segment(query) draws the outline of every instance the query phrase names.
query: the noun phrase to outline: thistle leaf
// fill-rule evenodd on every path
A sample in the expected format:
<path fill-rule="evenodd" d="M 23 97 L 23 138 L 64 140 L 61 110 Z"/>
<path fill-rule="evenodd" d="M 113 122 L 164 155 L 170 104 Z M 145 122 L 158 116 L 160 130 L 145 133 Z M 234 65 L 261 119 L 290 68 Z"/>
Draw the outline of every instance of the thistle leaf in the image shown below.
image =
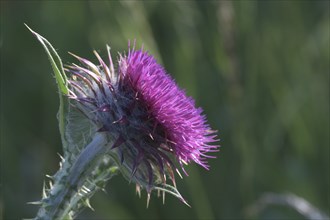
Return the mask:
<path fill-rule="evenodd" d="M 66 140 L 65 138 L 66 118 L 68 102 L 66 95 L 68 95 L 69 91 L 66 74 L 65 74 L 62 62 L 60 56 L 59 56 L 54 48 L 49 41 L 34 31 L 27 25 L 25 23 L 25 25 L 29 30 L 37 39 L 42 45 L 46 52 L 52 67 L 57 83 L 59 91 L 60 91 L 59 96 L 60 102 L 58 114 L 59 127 L 63 148 L 65 158 L 68 153 L 67 148 L 68 150 L 68 145 Z"/>
<path fill-rule="evenodd" d="M 54 48 L 47 39 L 46 39 L 37 33 L 32 30 L 26 23 L 25 25 L 29 30 L 38 40 L 42 45 L 44 48 L 47 54 L 54 72 L 59 89 L 64 95 L 67 95 L 69 92 L 67 84 L 67 78 L 65 74 L 62 62 L 59 56 Z"/>

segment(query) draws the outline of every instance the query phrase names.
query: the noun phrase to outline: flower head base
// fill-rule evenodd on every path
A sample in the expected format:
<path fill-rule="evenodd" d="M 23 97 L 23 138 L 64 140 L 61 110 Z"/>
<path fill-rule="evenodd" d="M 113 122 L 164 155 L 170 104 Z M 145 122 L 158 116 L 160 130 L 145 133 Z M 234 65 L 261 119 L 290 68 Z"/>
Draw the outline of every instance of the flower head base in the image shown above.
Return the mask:
<path fill-rule="evenodd" d="M 216 141 L 215 131 L 212 131 L 206 121 L 201 108 L 196 108 L 193 99 L 186 96 L 185 92 L 181 90 L 154 58 L 146 52 L 129 48 L 127 56 L 120 55 L 118 62 L 118 68 L 116 72 L 110 54 L 110 49 L 108 46 L 109 66 L 101 59 L 98 53 L 94 52 L 100 64 L 96 65 L 85 59 L 75 56 L 81 62 L 82 66 L 74 65 L 70 66 L 65 70 L 73 76 L 69 82 L 70 90 L 69 98 L 75 100 L 74 105 L 94 124 L 99 128 L 98 132 L 106 132 L 114 141 L 109 153 L 115 157 L 122 172 L 126 177 L 137 184 L 137 189 L 143 187 L 147 189 L 148 193 L 159 184 L 165 184 L 167 175 L 171 179 L 175 188 L 174 170 L 180 173 L 175 164 L 177 160 L 185 173 L 183 165 L 193 161 L 205 168 L 208 169 L 206 158 L 211 157 L 207 153 L 217 151 L 218 146 L 211 144 Z"/>

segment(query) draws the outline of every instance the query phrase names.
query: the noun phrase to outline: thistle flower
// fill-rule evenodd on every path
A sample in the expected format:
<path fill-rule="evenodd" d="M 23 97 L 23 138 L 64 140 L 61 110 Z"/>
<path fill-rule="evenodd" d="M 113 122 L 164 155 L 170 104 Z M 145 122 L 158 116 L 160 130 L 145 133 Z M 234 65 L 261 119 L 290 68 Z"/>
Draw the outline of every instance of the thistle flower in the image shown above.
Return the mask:
<path fill-rule="evenodd" d="M 60 168 L 54 176 L 46 175 L 50 179 L 49 186 L 44 185 L 42 200 L 31 203 L 41 205 L 35 219 L 72 219 L 85 207 L 91 207 L 89 201 L 93 194 L 104 187 L 107 181 L 120 171 L 130 181 L 135 182 L 137 191 L 140 195 L 141 188 L 146 189 L 148 194 L 147 207 L 149 202 L 151 190 L 163 191 L 163 203 L 165 196 L 165 192 L 172 194 L 188 205 L 176 188 L 175 177 L 175 171 L 181 176 L 179 168 L 187 175 L 183 166 L 193 161 L 208 170 L 207 158 L 214 158 L 207 153 L 219 151 L 217 146 L 212 143 L 217 141 L 215 131 L 211 130 L 201 109 L 195 107 L 194 100 L 185 94 L 151 55 L 142 50 L 135 50 L 135 42 L 133 48 L 129 47 L 127 55 L 119 55 L 116 71 L 110 53 L 110 47 L 107 46 L 109 64 L 102 60 L 98 53 L 94 51 L 99 63 L 95 64 L 88 60 L 74 55 L 79 61 L 80 65 L 73 64 L 64 69 L 60 58 L 53 46 L 43 37 L 32 30 L 26 25 L 43 46 L 51 63 L 59 89 L 60 106 L 58 114 L 58 118 L 63 147 L 63 155 Z M 167 184 L 167 178 L 171 179 L 172 185 Z"/>
<path fill-rule="evenodd" d="M 174 170 L 181 176 L 175 164 L 179 162 L 181 169 L 187 174 L 183 166 L 193 161 L 205 168 L 209 168 L 206 158 L 214 158 L 206 153 L 217 151 L 217 146 L 212 144 L 216 139 L 215 131 L 211 130 L 200 108 L 196 108 L 194 100 L 186 95 L 166 72 L 162 66 L 158 64 L 154 58 L 143 50 L 135 50 L 135 43 L 132 49 L 129 45 L 128 55 L 119 55 L 117 72 L 115 71 L 110 52 L 110 48 L 108 47 L 109 66 L 101 59 L 98 53 L 94 51 L 99 62 L 98 66 L 92 62 L 74 55 L 80 62 L 82 66 L 74 64 L 65 69 L 72 77 L 69 81 L 70 93 L 69 98 L 75 100 L 75 106 L 91 121 L 99 128 L 98 132 L 104 132 L 115 140 L 111 151 L 118 159 L 122 173 L 129 179 L 136 183 L 138 192 L 141 187 L 147 188 L 148 194 L 156 184 L 166 183 L 166 176 L 169 176 L 175 188 Z"/>

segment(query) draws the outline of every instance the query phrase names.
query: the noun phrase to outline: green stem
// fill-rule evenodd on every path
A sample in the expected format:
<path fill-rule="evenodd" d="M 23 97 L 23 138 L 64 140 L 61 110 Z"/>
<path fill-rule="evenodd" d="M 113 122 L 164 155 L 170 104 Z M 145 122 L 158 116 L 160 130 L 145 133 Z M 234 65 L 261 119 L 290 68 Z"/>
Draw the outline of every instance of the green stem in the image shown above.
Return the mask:
<path fill-rule="evenodd" d="M 54 184 L 50 190 L 47 197 L 42 200 L 42 204 L 37 215 L 36 219 L 57 219 L 72 218 L 72 216 L 80 207 L 83 200 L 92 196 L 99 188 L 97 185 L 98 181 L 102 181 L 106 178 L 109 179 L 116 173 L 117 169 L 113 169 L 111 166 L 106 168 L 98 169 L 104 158 L 109 148 L 110 143 L 104 133 L 96 133 L 93 139 L 77 157 L 73 163 L 68 160 L 64 161 L 63 165 L 56 175 Z M 93 175 L 94 171 L 98 171 L 97 174 Z"/>

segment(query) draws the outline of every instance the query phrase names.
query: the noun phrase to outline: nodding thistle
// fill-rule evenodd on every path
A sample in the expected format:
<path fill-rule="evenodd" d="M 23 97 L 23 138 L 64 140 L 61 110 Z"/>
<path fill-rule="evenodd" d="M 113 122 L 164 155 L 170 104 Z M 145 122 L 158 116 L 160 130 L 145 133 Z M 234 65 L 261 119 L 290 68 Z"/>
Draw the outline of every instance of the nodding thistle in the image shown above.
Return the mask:
<path fill-rule="evenodd" d="M 128 45 L 128 54 L 119 55 L 115 70 L 108 45 L 107 47 L 108 61 L 104 61 L 96 51 L 94 51 L 98 64 L 72 54 L 81 63 L 69 65 L 64 68 L 65 85 L 68 92 L 65 96 L 70 104 L 70 109 L 78 110 L 89 123 L 95 128 L 91 134 L 90 142 L 72 157 L 66 152 L 67 157 L 62 167 L 55 176 L 55 183 L 41 202 L 47 203 L 39 213 L 37 218 L 42 218 L 49 214 L 53 217 L 68 216 L 72 217 L 75 209 L 84 205 L 73 204 L 77 193 L 83 194 L 88 199 L 98 188 L 95 183 L 105 182 L 109 176 L 100 176 L 98 170 L 104 170 L 104 167 L 118 170 L 130 181 L 135 183 L 137 191 L 140 195 L 140 189 L 146 189 L 149 201 L 151 190 L 157 190 L 167 192 L 177 196 L 181 201 L 186 202 L 176 189 L 175 172 L 181 177 L 180 170 L 187 174 L 183 166 L 195 162 L 208 170 L 207 158 L 215 158 L 207 154 L 218 151 L 218 146 L 213 144 L 216 140 L 216 134 L 207 123 L 201 108 L 196 108 L 194 100 L 186 95 L 153 57 L 143 50 L 135 50 L 135 42 L 133 46 Z M 39 41 L 48 42 L 38 34 Z M 108 155 L 106 164 L 104 155 Z M 72 210 L 65 208 L 69 204 Z M 169 178 L 172 185 L 167 184 Z M 61 186 L 54 189 L 54 185 Z M 95 184 L 86 184 L 94 181 Z"/>
<path fill-rule="evenodd" d="M 112 148 L 119 155 L 121 163 L 125 163 L 130 170 L 132 175 L 137 177 L 137 183 L 141 184 L 138 180 L 147 178 L 150 185 L 160 177 L 164 182 L 166 174 L 177 170 L 172 162 L 171 155 L 180 163 L 183 170 L 183 165 L 193 161 L 207 169 L 208 167 L 205 158 L 209 157 L 205 153 L 217 151 L 217 146 L 210 144 L 215 141 L 215 134 L 206 123 L 205 116 L 201 115 L 202 109 L 196 108 L 193 99 L 187 96 L 176 84 L 152 56 L 141 50 L 130 49 L 127 56 L 120 56 L 118 63 L 118 71 L 115 73 L 108 46 L 109 68 L 95 50 L 94 52 L 100 64 L 96 65 L 89 61 L 74 55 L 84 66 L 72 65 L 66 71 L 73 76 L 69 82 L 70 88 L 70 98 L 76 101 L 75 105 L 95 124 L 99 127 L 99 132 L 106 132 L 116 139 L 116 143 Z M 174 175 L 169 176 L 174 182 Z"/>

